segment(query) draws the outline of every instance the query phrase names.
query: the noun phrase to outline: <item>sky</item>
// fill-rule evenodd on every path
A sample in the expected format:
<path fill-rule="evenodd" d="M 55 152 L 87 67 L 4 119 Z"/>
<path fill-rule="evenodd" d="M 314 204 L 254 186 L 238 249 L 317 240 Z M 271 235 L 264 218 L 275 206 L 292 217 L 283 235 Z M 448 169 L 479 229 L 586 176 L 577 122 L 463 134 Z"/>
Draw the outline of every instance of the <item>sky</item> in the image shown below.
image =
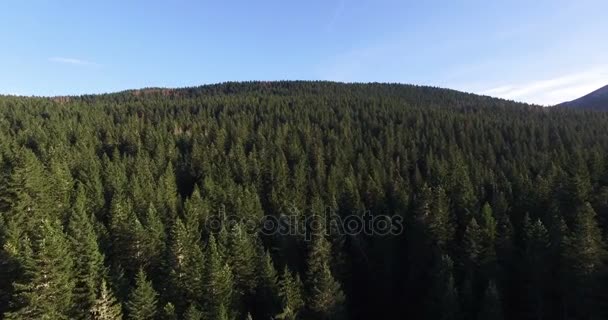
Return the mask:
<path fill-rule="evenodd" d="M 144 87 L 184 87 L 228 81 L 261 80 L 326 80 L 350 82 L 394 82 L 436 86 L 544 105 L 551 105 L 576 98 L 608 84 L 608 0 L 459 0 L 432 0 L 420 1 L 398 0 L 277 0 L 167 1 L 107 0 L 67 1 L 5 0 L 0 3 L 0 94 L 48 96 L 111 92 Z"/>

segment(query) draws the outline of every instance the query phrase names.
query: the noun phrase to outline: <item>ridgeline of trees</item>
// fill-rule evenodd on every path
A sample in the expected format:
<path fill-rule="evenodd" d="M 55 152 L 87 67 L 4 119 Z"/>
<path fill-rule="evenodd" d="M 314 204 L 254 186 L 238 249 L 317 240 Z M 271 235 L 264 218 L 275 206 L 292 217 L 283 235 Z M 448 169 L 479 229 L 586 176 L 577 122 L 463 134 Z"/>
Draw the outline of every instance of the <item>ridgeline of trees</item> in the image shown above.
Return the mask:
<path fill-rule="evenodd" d="M 324 82 L 254 82 L 230 83 L 177 90 L 148 89 L 103 95 L 55 98 L 0 97 L 0 319 L 305 319 L 600 319 L 608 317 L 608 271 L 605 241 L 608 234 L 608 113 L 538 107 L 442 89 L 391 84 L 344 84 Z M 384 236 L 314 233 L 310 242 L 298 235 L 263 235 L 244 231 L 244 224 L 212 230 L 208 219 L 261 221 L 264 216 L 362 214 L 366 209 L 373 215 L 402 216 L 405 226 L 403 234 Z"/>

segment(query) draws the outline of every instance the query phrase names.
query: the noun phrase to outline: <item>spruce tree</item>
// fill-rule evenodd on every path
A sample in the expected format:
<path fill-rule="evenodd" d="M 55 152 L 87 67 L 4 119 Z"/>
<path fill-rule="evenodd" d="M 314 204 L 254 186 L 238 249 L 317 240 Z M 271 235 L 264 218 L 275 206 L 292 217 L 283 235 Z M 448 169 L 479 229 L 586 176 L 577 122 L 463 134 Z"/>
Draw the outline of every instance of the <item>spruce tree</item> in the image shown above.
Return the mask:
<path fill-rule="evenodd" d="M 144 271 L 140 269 L 137 274 L 135 287 L 131 293 L 127 304 L 128 314 L 128 318 L 134 320 L 153 320 L 157 314 L 157 297 L 158 295 L 152 286 L 152 282 L 148 281 Z"/>
<path fill-rule="evenodd" d="M 243 296 L 252 293 L 255 289 L 256 285 L 255 262 L 256 264 L 255 248 L 254 243 L 249 234 L 239 225 L 235 225 L 230 231 L 228 236 L 227 255 L 227 261 L 230 266 L 233 273 L 235 288 L 237 291 L 238 295 Z"/>
<path fill-rule="evenodd" d="M 121 306 L 116 299 L 110 290 L 107 286 L 105 279 L 101 279 L 99 292 L 95 301 L 90 311 L 91 315 L 91 319 L 96 320 L 122 320 L 122 310 Z"/>
<path fill-rule="evenodd" d="M 233 276 L 228 264 L 223 261 L 214 236 L 210 235 L 207 246 L 205 250 L 205 265 L 203 279 L 203 295 L 204 301 L 203 306 L 203 311 L 206 317 L 210 319 L 216 319 L 220 317 L 220 306 L 229 307 L 233 306 Z"/>
<path fill-rule="evenodd" d="M 433 279 L 430 290 L 430 295 L 425 299 L 426 307 L 426 314 L 427 319 L 452 320 L 458 319 L 459 315 L 459 302 L 458 293 L 455 285 L 455 281 L 453 275 L 453 261 L 448 255 L 442 255 L 433 270 Z"/>
<path fill-rule="evenodd" d="M 6 313 L 6 319 L 69 319 L 73 301 L 74 279 L 74 268 L 69 241 L 61 230 L 59 223 L 44 219 L 36 229 L 36 237 L 31 239 L 23 238 L 26 243 L 22 253 L 21 263 L 24 269 L 24 277 L 14 284 L 15 290 L 14 303 L 17 311 Z"/>
<path fill-rule="evenodd" d="M 97 287 L 100 282 L 103 271 L 103 257 L 99 250 L 96 233 L 91 222 L 92 215 L 86 211 L 86 200 L 84 191 L 80 185 L 76 191 L 75 199 L 71 209 L 72 213 L 69 220 L 67 231 L 70 242 L 70 247 L 74 255 L 75 284 L 74 291 L 74 302 L 73 317 L 76 319 L 89 319 L 90 315 L 89 311 L 95 302 L 97 293 Z"/>
<path fill-rule="evenodd" d="M 171 240 L 168 260 L 170 269 L 169 274 L 169 293 L 173 301 L 175 301 L 177 309 L 181 311 L 188 305 L 196 302 L 202 300 L 203 272 L 204 269 L 203 254 L 200 244 L 200 237 L 197 229 L 192 230 L 192 225 L 185 225 L 180 217 L 174 223 L 171 234 Z"/>
<path fill-rule="evenodd" d="M 260 243 L 258 244 L 257 255 L 257 265 L 256 269 L 257 279 L 257 285 L 255 297 L 255 310 L 254 314 L 256 318 L 266 319 L 275 315 L 279 312 L 280 304 L 278 296 L 278 276 L 269 252 L 264 250 Z"/>
<path fill-rule="evenodd" d="M 204 316 L 202 312 L 193 304 L 188 307 L 188 308 L 184 314 L 184 320 L 203 320 Z"/>
<path fill-rule="evenodd" d="M 565 240 L 564 256 L 566 277 L 568 282 L 566 292 L 566 311 L 568 316 L 575 317 L 589 317 L 597 313 L 596 296 L 595 298 L 596 285 L 595 281 L 603 267 L 606 256 L 606 249 L 602 238 L 601 231 L 597 223 L 595 212 L 589 203 L 586 203 L 577 209 L 574 218 L 574 224 L 570 233 Z"/>
<path fill-rule="evenodd" d="M 312 314 L 323 319 L 335 319 L 344 317 L 344 309 L 345 297 L 340 284 L 333 276 L 330 269 L 329 253 L 330 251 L 329 244 L 322 234 L 318 234 L 314 236 L 311 248 L 308 257 L 307 280 L 307 306 Z"/>
<path fill-rule="evenodd" d="M 166 303 L 162 310 L 161 319 L 166 320 L 178 320 L 175 308 L 173 304 L 169 302 L 170 303 Z"/>
<path fill-rule="evenodd" d="M 304 306 L 303 291 L 303 285 L 298 274 L 294 277 L 288 267 L 286 265 L 278 285 L 279 291 L 279 296 L 281 300 L 282 312 L 276 318 L 289 319 L 296 319 L 298 314 Z"/>

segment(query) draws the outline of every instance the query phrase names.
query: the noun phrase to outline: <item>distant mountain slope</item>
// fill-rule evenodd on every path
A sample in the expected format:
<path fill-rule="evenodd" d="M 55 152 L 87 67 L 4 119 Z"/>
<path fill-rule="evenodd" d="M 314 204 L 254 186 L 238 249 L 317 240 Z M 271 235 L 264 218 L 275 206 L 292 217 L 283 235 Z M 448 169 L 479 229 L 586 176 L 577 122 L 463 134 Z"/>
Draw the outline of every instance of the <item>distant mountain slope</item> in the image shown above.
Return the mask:
<path fill-rule="evenodd" d="M 590 109 L 608 111 L 608 85 L 607 85 L 580 98 L 567 102 L 562 103 L 557 106 L 569 107 Z"/>

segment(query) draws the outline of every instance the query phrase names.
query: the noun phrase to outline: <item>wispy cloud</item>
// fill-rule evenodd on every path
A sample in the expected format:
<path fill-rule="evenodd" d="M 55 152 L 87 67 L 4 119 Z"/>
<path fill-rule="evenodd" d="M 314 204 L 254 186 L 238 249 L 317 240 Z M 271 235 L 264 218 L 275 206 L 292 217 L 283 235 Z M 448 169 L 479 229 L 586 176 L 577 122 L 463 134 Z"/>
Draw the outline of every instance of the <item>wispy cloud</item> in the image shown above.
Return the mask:
<path fill-rule="evenodd" d="M 590 69 L 580 72 L 559 75 L 552 78 L 544 79 L 521 83 L 509 84 L 505 84 L 495 87 L 483 90 L 480 93 L 492 96 L 544 105 L 551 105 L 575 99 L 608 84 L 608 65 L 600 65 Z"/>
<path fill-rule="evenodd" d="M 53 62 L 67 64 L 85 66 L 96 66 L 99 65 L 95 63 L 90 61 L 80 59 L 64 57 L 52 57 L 47 60 Z"/>

